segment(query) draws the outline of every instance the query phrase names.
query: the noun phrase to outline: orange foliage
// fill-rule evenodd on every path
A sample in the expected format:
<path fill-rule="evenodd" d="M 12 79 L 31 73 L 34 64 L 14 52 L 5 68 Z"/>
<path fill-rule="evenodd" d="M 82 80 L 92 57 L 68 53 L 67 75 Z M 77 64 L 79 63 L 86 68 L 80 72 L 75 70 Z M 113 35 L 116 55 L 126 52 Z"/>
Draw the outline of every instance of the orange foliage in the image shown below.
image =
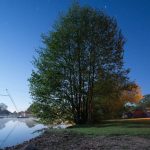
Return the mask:
<path fill-rule="evenodd" d="M 134 84 L 128 85 L 127 89 L 122 92 L 122 97 L 125 101 L 130 102 L 138 103 L 143 97 L 141 90 L 141 89 L 137 84 L 133 83 Z"/>

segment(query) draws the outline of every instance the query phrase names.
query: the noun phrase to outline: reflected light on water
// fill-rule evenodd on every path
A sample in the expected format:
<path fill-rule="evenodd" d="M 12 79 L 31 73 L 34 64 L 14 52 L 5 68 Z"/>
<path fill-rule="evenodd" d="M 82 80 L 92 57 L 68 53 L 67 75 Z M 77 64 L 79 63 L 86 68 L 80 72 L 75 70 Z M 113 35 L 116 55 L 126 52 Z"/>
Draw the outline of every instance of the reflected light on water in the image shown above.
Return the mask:
<path fill-rule="evenodd" d="M 7 118 L 4 118 L 0 119 L 0 148 L 2 148 L 15 145 L 31 139 L 39 135 L 41 133 L 35 131 L 45 128 L 45 126 L 41 124 L 37 123 L 37 122 L 30 118 L 23 118 L 17 119 L 15 118 L 11 119 Z"/>

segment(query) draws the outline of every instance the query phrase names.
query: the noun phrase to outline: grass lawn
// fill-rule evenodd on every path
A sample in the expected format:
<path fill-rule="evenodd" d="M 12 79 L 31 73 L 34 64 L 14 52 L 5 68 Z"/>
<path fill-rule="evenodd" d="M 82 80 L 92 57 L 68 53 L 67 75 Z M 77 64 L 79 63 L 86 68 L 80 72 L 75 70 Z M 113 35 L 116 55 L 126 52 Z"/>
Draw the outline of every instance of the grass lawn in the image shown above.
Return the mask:
<path fill-rule="evenodd" d="M 66 130 L 72 131 L 78 133 L 89 135 L 99 135 L 103 136 L 116 135 L 123 135 L 136 136 L 134 135 L 143 136 L 149 136 L 150 138 L 150 118 L 140 118 L 136 119 L 128 119 L 110 120 L 104 121 L 104 122 L 98 125 L 86 126 L 77 126 L 70 128 L 69 128 Z"/>

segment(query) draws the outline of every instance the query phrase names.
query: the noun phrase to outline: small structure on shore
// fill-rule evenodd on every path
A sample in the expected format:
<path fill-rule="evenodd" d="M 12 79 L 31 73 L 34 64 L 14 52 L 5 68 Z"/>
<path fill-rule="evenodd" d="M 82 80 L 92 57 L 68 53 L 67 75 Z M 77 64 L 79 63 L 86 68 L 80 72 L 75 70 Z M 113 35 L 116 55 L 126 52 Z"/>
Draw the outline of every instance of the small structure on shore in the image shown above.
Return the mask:
<path fill-rule="evenodd" d="M 144 108 L 146 109 L 140 108 L 135 108 L 137 109 L 127 112 L 123 113 L 122 119 L 123 117 L 124 119 L 127 118 L 150 118 L 150 108 Z"/>
<path fill-rule="evenodd" d="M 133 113 L 133 118 L 143 118 L 147 117 L 147 115 L 145 111 L 141 109 L 136 109 Z"/>

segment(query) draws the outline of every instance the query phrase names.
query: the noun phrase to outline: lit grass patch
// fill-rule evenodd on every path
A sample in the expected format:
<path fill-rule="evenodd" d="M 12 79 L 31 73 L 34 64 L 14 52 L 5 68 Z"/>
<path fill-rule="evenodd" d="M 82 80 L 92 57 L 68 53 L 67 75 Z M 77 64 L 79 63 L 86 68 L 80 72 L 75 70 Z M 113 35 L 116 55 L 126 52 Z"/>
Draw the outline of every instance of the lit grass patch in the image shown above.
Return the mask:
<path fill-rule="evenodd" d="M 83 127 L 79 128 L 75 128 L 69 129 L 71 131 L 84 134 L 91 135 L 150 135 L 150 128 L 125 128 L 117 126 L 118 127 L 98 127 L 82 128 Z"/>
<path fill-rule="evenodd" d="M 106 135 L 104 136 L 111 135 L 120 135 L 139 136 L 150 136 L 150 119 L 145 119 L 141 118 L 143 119 L 120 120 L 118 120 L 106 121 L 98 125 L 88 126 L 78 126 L 71 128 L 67 129 L 70 131 L 72 131 L 78 133 L 89 135 L 102 135 L 100 136 Z"/>

